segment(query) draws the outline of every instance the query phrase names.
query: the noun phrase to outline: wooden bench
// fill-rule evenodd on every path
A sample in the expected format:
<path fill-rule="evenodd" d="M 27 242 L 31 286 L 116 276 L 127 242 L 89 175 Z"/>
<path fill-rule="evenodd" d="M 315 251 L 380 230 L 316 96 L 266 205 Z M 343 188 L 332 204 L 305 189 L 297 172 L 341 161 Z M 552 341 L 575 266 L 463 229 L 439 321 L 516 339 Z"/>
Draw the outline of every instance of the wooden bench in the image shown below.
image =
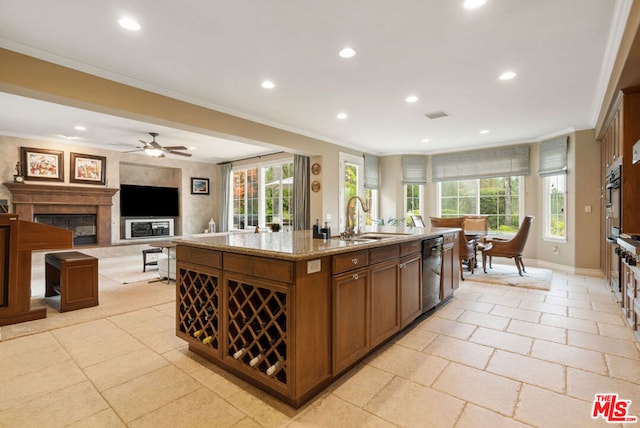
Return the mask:
<path fill-rule="evenodd" d="M 45 256 L 45 297 L 60 295 L 60 313 L 98 305 L 98 259 L 77 251 L 50 253 Z"/>

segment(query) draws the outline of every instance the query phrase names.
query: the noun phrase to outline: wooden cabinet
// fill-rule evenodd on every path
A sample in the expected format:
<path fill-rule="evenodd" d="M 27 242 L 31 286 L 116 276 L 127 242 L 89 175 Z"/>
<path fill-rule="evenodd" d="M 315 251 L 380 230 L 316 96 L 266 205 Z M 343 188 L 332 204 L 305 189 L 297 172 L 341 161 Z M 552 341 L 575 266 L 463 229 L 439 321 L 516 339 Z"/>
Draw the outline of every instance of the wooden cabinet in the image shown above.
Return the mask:
<path fill-rule="evenodd" d="M 458 248 L 456 244 L 459 232 L 449 234 L 445 234 L 443 237 L 442 262 L 441 281 L 441 291 L 440 298 L 443 301 L 453 296 L 454 290 L 458 288 L 459 266 Z"/>
<path fill-rule="evenodd" d="M 400 259 L 399 268 L 400 307 L 400 328 L 403 328 L 415 320 L 422 312 L 422 258 L 421 253 L 416 253 Z"/>
<path fill-rule="evenodd" d="M 622 301 L 621 303 L 623 315 L 629 325 L 640 341 L 640 270 L 635 266 L 629 266 L 624 260 L 621 264 L 621 270 L 620 279 L 622 287 Z"/>
<path fill-rule="evenodd" d="M 333 373 L 339 373 L 364 356 L 369 351 L 369 293 L 368 268 L 364 267 L 335 276 L 332 281 L 333 307 Z"/>
<path fill-rule="evenodd" d="M 247 254 L 232 251 L 209 249 L 179 243 L 177 247 L 177 269 L 176 334 L 189 343 L 189 349 L 295 407 L 300 406 L 340 375 L 421 315 L 422 240 L 416 239 L 366 248 L 356 247 L 348 252 L 284 259 Z M 450 270 L 458 264 L 450 262 Z M 452 278 L 457 281 L 457 272 Z"/>

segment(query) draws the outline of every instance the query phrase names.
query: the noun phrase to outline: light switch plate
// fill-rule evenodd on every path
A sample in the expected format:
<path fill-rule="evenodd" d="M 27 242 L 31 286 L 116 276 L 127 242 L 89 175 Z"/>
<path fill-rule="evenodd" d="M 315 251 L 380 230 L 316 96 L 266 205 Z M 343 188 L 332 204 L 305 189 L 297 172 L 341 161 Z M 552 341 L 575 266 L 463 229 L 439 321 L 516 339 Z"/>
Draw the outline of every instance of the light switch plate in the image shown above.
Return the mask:
<path fill-rule="evenodd" d="M 592 206 L 590 205 L 585 205 L 585 210 L 584 208 L 585 213 L 591 213 L 592 211 Z"/>
<path fill-rule="evenodd" d="M 321 271 L 321 259 L 315 259 L 317 260 L 312 260 L 307 262 L 307 273 L 309 274 L 319 272 Z"/>

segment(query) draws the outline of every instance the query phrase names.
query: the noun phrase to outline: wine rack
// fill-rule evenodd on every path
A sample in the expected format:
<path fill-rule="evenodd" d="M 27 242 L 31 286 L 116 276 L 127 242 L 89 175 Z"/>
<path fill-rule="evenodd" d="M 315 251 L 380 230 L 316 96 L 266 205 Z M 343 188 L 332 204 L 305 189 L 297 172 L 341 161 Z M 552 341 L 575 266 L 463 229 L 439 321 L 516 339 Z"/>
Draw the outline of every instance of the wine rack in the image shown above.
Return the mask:
<path fill-rule="evenodd" d="M 228 356 L 246 368 L 260 372 L 277 383 L 286 386 L 287 382 L 287 312 L 287 293 L 230 278 L 229 277 L 227 281 L 228 291 L 227 309 L 228 313 Z"/>
<path fill-rule="evenodd" d="M 219 276 L 200 272 L 180 267 L 178 273 L 180 279 L 179 284 L 179 319 L 178 330 L 182 337 L 192 342 L 197 341 L 206 346 L 218 350 L 220 338 L 219 321 L 220 296 L 219 283 Z"/>

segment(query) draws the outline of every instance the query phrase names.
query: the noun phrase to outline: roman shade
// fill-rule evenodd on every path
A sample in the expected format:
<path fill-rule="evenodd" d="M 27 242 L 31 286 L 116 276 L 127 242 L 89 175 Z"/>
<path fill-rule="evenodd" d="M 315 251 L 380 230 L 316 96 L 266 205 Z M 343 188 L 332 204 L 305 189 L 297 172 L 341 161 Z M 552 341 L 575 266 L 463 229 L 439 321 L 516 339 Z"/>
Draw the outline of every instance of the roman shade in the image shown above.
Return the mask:
<path fill-rule="evenodd" d="M 364 157 L 364 187 L 368 189 L 379 189 L 379 158 L 376 156 L 365 154 Z"/>
<path fill-rule="evenodd" d="M 426 160 L 424 156 L 404 156 L 402 159 L 402 180 L 403 184 L 424 184 L 427 182 L 426 175 Z"/>
<path fill-rule="evenodd" d="M 432 156 L 433 181 L 447 181 L 512 176 L 522 176 L 530 174 L 529 159 L 530 145 L 520 145 L 516 146 L 503 147 L 446 154 Z"/>
<path fill-rule="evenodd" d="M 569 136 L 562 137 L 540 143 L 539 166 L 538 175 L 545 176 L 563 174 L 567 174 L 567 153 Z"/>

